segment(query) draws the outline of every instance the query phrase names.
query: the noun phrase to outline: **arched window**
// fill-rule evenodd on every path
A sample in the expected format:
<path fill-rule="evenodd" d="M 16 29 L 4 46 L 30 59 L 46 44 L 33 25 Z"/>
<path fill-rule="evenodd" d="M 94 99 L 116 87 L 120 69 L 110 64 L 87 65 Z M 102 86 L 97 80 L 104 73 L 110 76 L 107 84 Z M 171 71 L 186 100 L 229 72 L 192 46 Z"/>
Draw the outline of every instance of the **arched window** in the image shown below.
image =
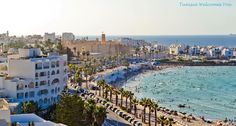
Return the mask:
<path fill-rule="evenodd" d="M 58 69 L 57 72 L 58 75 L 60 73 Z"/>
<path fill-rule="evenodd" d="M 52 85 L 57 84 L 55 83 L 59 83 L 59 80 L 60 79 L 56 78 L 52 81 Z"/>
<path fill-rule="evenodd" d="M 24 89 L 24 85 L 21 81 L 17 86 L 17 90 L 23 90 Z"/>
<path fill-rule="evenodd" d="M 54 89 L 51 89 L 51 94 L 54 94 Z"/>
<path fill-rule="evenodd" d="M 28 92 L 25 93 L 25 98 L 28 98 Z"/>
<path fill-rule="evenodd" d="M 30 82 L 28 86 L 30 88 L 34 88 L 34 83 L 32 82 Z"/>
<path fill-rule="evenodd" d="M 60 92 L 60 87 L 58 87 L 58 92 Z"/>
<path fill-rule="evenodd" d="M 47 104 L 47 98 L 44 98 L 44 104 Z"/>
<path fill-rule="evenodd" d="M 39 101 L 39 105 L 42 105 L 43 101 L 41 98 Z"/>
<path fill-rule="evenodd" d="M 55 71 L 53 70 L 51 74 L 51 75 L 55 75 Z"/>

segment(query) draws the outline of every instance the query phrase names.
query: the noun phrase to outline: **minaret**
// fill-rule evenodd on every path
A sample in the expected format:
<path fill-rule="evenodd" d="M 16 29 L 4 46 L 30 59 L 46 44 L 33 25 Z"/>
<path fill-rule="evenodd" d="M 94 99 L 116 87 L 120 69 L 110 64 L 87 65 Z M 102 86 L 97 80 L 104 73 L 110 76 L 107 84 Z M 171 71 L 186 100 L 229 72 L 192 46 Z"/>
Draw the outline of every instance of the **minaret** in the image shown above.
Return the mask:
<path fill-rule="evenodd" d="M 101 44 L 104 45 L 106 44 L 106 40 L 105 33 L 102 33 L 102 35 Z"/>
<path fill-rule="evenodd" d="M 6 36 L 9 37 L 9 31 L 7 31 Z"/>

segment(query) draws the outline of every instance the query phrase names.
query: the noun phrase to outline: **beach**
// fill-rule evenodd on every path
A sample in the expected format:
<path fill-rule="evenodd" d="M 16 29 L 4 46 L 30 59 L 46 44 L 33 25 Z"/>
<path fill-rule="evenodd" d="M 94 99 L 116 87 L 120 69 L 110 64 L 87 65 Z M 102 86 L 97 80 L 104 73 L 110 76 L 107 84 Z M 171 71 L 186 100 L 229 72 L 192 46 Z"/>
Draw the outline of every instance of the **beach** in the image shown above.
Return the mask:
<path fill-rule="evenodd" d="M 198 117 L 202 116 L 206 119 L 215 121 L 218 120 L 222 120 L 226 118 L 232 121 L 235 117 L 235 103 L 234 92 L 235 80 L 231 80 L 233 79 L 234 72 L 231 73 L 229 70 L 235 70 L 235 68 L 233 67 L 226 66 L 221 69 L 221 67 L 177 67 L 168 68 L 164 70 L 157 72 L 153 72 L 135 77 L 130 80 L 128 80 L 127 84 L 122 87 L 124 88 L 133 91 L 138 98 L 147 97 L 151 98 L 158 102 L 160 105 L 171 109 L 180 111 L 188 114 L 192 114 L 198 116 Z M 177 106 L 185 103 L 184 107 L 179 107 Z M 191 73 L 193 68 L 195 73 Z"/>
<path fill-rule="evenodd" d="M 123 81 L 117 85 L 114 86 L 117 87 L 122 87 L 135 93 L 135 95 L 139 98 L 145 97 L 149 97 L 157 101 L 160 106 L 164 108 L 162 112 L 157 112 L 160 114 L 158 115 L 163 115 L 172 117 L 181 123 L 191 125 L 197 126 L 200 125 L 204 125 L 208 124 L 202 120 L 210 120 L 215 122 L 213 124 L 209 123 L 209 125 L 216 125 L 216 122 L 218 122 L 218 120 L 224 120 L 224 118 L 213 118 L 210 116 L 205 116 L 198 114 L 200 113 L 195 114 L 197 110 L 191 111 L 184 111 L 186 110 L 177 106 L 180 104 L 184 104 L 184 102 L 180 102 L 179 104 L 173 104 L 175 100 L 175 98 L 169 99 L 168 97 L 162 96 L 157 95 L 159 94 L 151 93 L 150 93 L 154 91 L 148 91 L 146 90 L 151 89 L 153 90 L 158 87 L 148 87 L 142 86 L 144 87 L 139 87 L 141 83 L 140 82 L 141 80 L 151 76 L 155 77 L 157 73 L 164 76 L 165 75 L 169 72 L 170 72 L 177 69 L 185 69 L 185 67 L 184 66 L 172 65 L 167 65 L 163 66 L 160 66 L 154 70 L 150 70 L 144 71 L 138 74 L 134 74 L 134 75 L 129 77 L 127 81 L 128 82 L 124 81 L 124 77 L 123 76 Z M 170 112 L 166 112 L 166 110 L 170 111 L 173 110 L 177 110 L 179 114 L 176 117 L 168 114 Z M 108 70 L 102 73 L 104 76 L 104 73 L 108 75 L 108 79 L 110 77 L 112 72 L 116 71 L 117 73 L 117 67 L 116 70 Z M 182 119 L 187 117 L 188 116 L 193 116 L 196 120 L 189 122 L 185 120 Z M 142 113 L 143 106 L 138 106 L 140 113 Z M 187 104 L 185 109 L 190 109 L 190 106 L 187 106 L 189 104 Z M 194 108 L 194 106 L 191 106 L 191 110 L 200 108 Z M 141 88 L 146 89 L 141 92 L 140 91 Z M 184 100 L 188 101 L 192 101 L 187 98 Z M 150 94 L 146 94 L 142 92 L 145 92 Z M 169 101 L 170 102 L 165 102 L 165 100 Z M 156 97 L 151 97 L 153 96 L 158 96 Z M 188 67 L 189 69 L 192 67 Z M 162 85 L 163 87 L 166 85 Z M 165 92 L 164 90 L 161 92 Z M 174 95 L 178 95 L 180 94 L 176 94 Z M 114 98 L 112 99 L 115 99 L 115 95 Z M 205 74 L 201 75 L 204 76 L 204 75 Z"/>

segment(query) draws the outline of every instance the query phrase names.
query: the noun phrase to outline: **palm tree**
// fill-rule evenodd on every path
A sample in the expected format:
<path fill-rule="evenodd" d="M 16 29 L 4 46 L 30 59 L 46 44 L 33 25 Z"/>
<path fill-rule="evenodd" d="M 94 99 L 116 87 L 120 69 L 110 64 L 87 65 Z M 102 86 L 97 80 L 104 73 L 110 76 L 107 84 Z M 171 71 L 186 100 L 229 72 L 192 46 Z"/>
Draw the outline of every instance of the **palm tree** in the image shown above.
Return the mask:
<path fill-rule="evenodd" d="M 104 79 L 103 80 L 99 80 L 97 83 L 97 84 L 99 88 L 99 96 L 101 96 L 101 90 L 103 86 L 104 82 L 102 81 L 106 81 Z"/>
<path fill-rule="evenodd" d="M 153 101 L 152 108 L 154 109 L 155 119 L 155 126 L 157 126 L 157 111 L 159 108 L 158 104 L 154 102 Z"/>
<path fill-rule="evenodd" d="M 106 117 L 107 111 L 106 113 L 106 108 L 105 108 L 101 106 L 97 106 L 94 113 L 96 126 L 102 126 L 103 123 Z"/>
<path fill-rule="evenodd" d="M 112 95 L 113 87 L 112 86 L 108 86 L 107 88 L 109 92 L 110 90 L 110 100 L 112 103 Z"/>
<path fill-rule="evenodd" d="M 105 91 L 105 99 L 107 99 L 109 90 L 109 85 L 105 85 L 104 87 Z"/>
<path fill-rule="evenodd" d="M 24 113 L 37 113 L 39 109 L 39 108 L 37 103 L 33 101 L 28 101 L 30 102 L 24 102 L 22 105 L 23 114 Z"/>
<path fill-rule="evenodd" d="M 137 104 L 139 103 L 138 99 L 134 98 L 132 99 L 132 103 L 134 106 L 134 114 L 136 118 L 137 116 Z"/>
<path fill-rule="evenodd" d="M 148 117 L 149 121 L 147 122 L 149 122 L 149 126 L 151 125 L 151 114 L 153 101 L 152 100 L 148 98 L 147 101 L 147 105 L 149 108 L 149 116 Z"/>
<path fill-rule="evenodd" d="M 160 121 L 161 126 L 164 126 L 165 125 L 167 121 L 166 122 L 166 117 L 164 116 L 160 116 L 158 119 L 159 123 Z"/>
<path fill-rule="evenodd" d="M 88 68 L 86 66 L 83 71 L 84 71 L 84 75 L 86 79 L 86 89 L 88 89 Z"/>
<path fill-rule="evenodd" d="M 140 102 L 140 104 L 144 107 L 143 112 L 143 117 L 142 121 L 145 123 L 147 122 L 145 120 L 146 116 L 146 109 L 147 105 L 148 101 L 147 103 L 148 99 L 146 98 L 142 98 Z"/>
<path fill-rule="evenodd" d="M 129 100 L 130 108 L 130 113 L 132 113 L 132 110 L 131 112 L 132 108 L 132 99 L 134 95 L 135 94 L 130 91 L 128 91 L 128 95 L 130 102 Z"/>
<path fill-rule="evenodd" d="M 121 97 L 121 105 L 120 105 L 122 108 L 123 104 L 123 97 L 125 92 L 123 88 L 122 88 L 118 91 L 120 91 Z"/>
<path fill-rule="evenodd" d="M 97 82 L 101 84 L 99 84 L 102 88 L 102 96 L 104 99 L 104 91 L 106 83 L 104 79 L 100 80 Z"/>
<path fill-rule="evenodd" d="M 128 108 L 128 101 L 129 95 L 129 91 L 125 91 L 124 94 L 125 99 L 126 97 L 126 103 L 125 101 L 126 105 L 126 108 Z"/>
<path fill-rule="evenodd" d="M 171 126 L 172 126 L 174 120 L 172 119 L 174 118 L 169 117 L 168 119 L 167 117 L 168 125 Z"/>
<path fill-rule="evenodd" d="M 90 99 L 86 101 L 84 106 L 86 111 L 85 114 L 86 115 L 85 118 L 87 124 L 92 123 L 90 122 L 94 122 L 95 119 L 93 115 L 93 114 L 96 108 L 96 104 L 94 100 L 92 99 Z"/>
<path fill-rule="evenodd" d="M 115 103 L 117 107 L 118 104 L 118 96 L 120 93 L 120 91 L 116 89 L 114 89 L 113 93 L 115 94 L 116 98 Z"/>

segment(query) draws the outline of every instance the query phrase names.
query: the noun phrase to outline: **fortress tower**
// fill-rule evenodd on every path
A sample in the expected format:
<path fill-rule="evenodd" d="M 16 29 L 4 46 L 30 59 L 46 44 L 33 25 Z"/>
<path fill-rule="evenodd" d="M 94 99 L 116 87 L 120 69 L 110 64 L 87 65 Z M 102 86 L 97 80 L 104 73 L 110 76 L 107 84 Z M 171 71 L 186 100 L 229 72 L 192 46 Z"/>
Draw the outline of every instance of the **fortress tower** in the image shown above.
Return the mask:
<path fill-rule="evenodd" d="M 106 40 L 105 33 L 102 33 L 102 35 L 101 44 L 104 45 L 106 44 Z"/>

